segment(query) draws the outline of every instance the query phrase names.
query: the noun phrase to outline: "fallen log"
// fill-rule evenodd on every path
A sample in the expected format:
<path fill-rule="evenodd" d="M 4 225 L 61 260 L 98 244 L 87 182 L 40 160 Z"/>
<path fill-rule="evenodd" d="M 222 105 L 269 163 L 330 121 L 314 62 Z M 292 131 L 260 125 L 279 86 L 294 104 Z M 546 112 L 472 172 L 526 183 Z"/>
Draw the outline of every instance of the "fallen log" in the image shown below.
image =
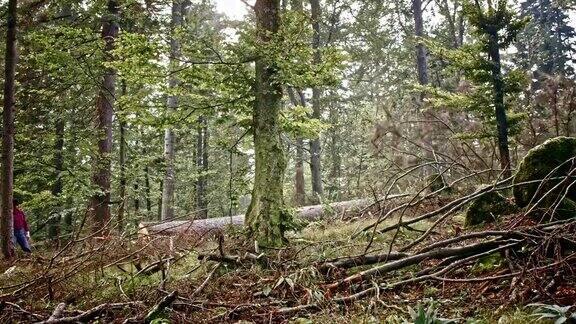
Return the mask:
<path fill-rule="evenodd" d="M 170 235 L 187 233 L 192 234 L 203 235 L 210 231 L 223 229 L 227 226 L 241 226 L 244 222 L 244 215 L 212 218 L 195 220 L 179 220 L 160 222 L 142 222 L 139 226 L 139 233 L 141 236 L 152 235 Z M 302 207 L 297 210 L 296 214 L 299 218 L 310 221 L 315 221 L 327 216 L 327 214 L 345 215 L 354 212 L 358 212 L 374 203 L 374 199 L 357 199 L 353 200 L 333 203 L 328 205 L 315 205 Z M 391 195 L 386 199 L 390 200 L 405 197 L 406 193 L 397 195 Z"/>

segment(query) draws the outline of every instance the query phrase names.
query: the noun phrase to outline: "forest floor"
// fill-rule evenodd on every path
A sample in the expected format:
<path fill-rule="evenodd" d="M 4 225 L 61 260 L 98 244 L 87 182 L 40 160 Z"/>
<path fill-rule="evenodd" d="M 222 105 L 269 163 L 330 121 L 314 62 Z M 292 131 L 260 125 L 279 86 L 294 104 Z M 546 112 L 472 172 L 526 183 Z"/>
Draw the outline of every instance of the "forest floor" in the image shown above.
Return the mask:
<path fill-rule="evenodd" d="M 22 256 L 14 262 L 0 264 L 0 322 L 38 322 L 53 323 L 87 321 L 99 318 L 103 322 L 134 323 L 152 321 L 160 324 L 165 318 L 175 323 L 222 322 L 367 323 L 381 322 L 390 323 L 412 322 L 409 310 L 421 305 L 436 311 L 438 317 L 450 318 L 462 323 L 522 323 L 537 322 L 528 303 L 535 302 L 563 305 L 575 304 L 576 298 L 576 278 L 574 273 L 557 268 L 510 277 L 503 276 L 512 266 L 505 256 L 493 253 L 466 266 L 456 280 L 429 280 L 398 285 L 390 289 L 377 289 L 371 295 L 341 303 L 333 302 L 336 296 L 349 296 L 360 289 L 403 278 L 413 278 L 425 268 L 440 266 L 441 261 L 430 259 L 358 282 L 334 287 L 334 283 L 374 265 L 344 268 L 332 267 L 327 262 L 364 254 L 369 244 L 369 254 L 388 253 L 390 240 L 395 240 L 399 246 L 417 237 L 428 228 L 434 219 L 417 223 L 409 230 L 392 231 L 372 238 L 371 231 L 360 231 L 375 221 L 375 212 L 309 223 L 301 232 L 291 234 L 289 248 L 255 251 L 253 244 L 247 243 L 239 229 L 232 228 L 200 238 L 183 235 L 171 237 L 86 237 L 53 251 L 37 252 L 30 257 Z M 423 246 L 466 232 L 461 215 L 457 215 L 426 239 Z M 447 202 L 439 198 L 427 201 L 406 217 L 438 208 Z M 498 223 L 481 229 L 504 228 L 511 222 L 518 222 L 517 215 L 510 215 Z M 390 219 L 383 225 L 396 223 L 398 219 Z M 554 290 L 549 290 L 551 281 L 556 280 Z M 571 259 L 567 269 L 572 269 L 573 264 Z"/>

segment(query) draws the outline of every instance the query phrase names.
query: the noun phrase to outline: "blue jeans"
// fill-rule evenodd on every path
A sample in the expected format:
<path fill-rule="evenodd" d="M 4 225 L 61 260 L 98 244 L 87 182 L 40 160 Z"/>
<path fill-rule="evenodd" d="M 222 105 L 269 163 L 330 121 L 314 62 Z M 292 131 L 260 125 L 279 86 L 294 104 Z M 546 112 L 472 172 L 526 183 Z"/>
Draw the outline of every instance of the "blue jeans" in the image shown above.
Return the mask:
<path fill-rule="evenodd" d="M 18 243 L 24 252 L 31 253 L 30 245 L 29 244 L 26 235 L 26 231 L 23 229 L 17 229 L 19 230 L 14 230 L 14 234 L 13 238 L 14 240 L 14 244 Z"/>

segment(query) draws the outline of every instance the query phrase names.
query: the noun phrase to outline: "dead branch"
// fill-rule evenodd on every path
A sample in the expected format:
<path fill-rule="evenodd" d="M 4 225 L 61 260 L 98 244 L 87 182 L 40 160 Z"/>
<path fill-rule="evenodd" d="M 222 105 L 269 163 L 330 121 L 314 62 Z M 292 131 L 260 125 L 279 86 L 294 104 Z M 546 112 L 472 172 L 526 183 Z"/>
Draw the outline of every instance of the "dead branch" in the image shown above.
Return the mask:
<path fill-rule="evenodd" d="M 55 320 L 63 316 L 62 315 L 62 314 L 65 309 L 67 305 L 66 303 L 59 303 L 54 310 L 52 314 L 49 318 L 48 321 Z"/>
<path fill-rule="evenodd" d="M 176 299 L 178 295 L 177 291 L 173 291 L 160 300 L 148 313 L 144 319 L 144 323 L 151 323 L 153 319 L 155 319 L 163 310 L 171 305 Z"/>
<path fill-rule="evenodd" d="M 391 261 L 397 260 L 403 258 L 410 256 L 408 253 L 396 252 L 391 253 L 382 254 L 374 255 L 361 255 L 353 257 L 336 259 L 337 260 L 330 260 L 323 263 L 318 266 L 319 271 L 323 273 L 327 273 L 330 269 L 335 268 L 351 268 L 364 265 L 368 265 Z"/>
<path fill-rule="evenodd" d="M 495 240 L 459 247 L 438 249 L 410 256 L 399 260 L 386 263 L 382 265 L 365 270 L 334 283 L 328 286 L 328 290 L 333 290 L 344 285 L 348 285 L 352 283 L 361 281 L 365 278 L 380 275 L 412 265 L 417 264 L 425 260 L 432 259 L 438 259 L 455 256 L 479 253 L 498 247 L 511 242 L 511 240 L 503 241 Z"/>
<path fill-rule="evenodd" d="M 49 319 L 45 321 L 40 322 L 37 324 L 48 324 L 65 323 L 69 323 L 88 322 L 95 319 L 100 316 L 104 312 L 116 309 L 121 309 L 126 307 L 139 306 L 143 303 L 140 302 L 127 302 L 123 303 L 107 303 L 99 305 L 76 316 L 69 317 L 65 317 L 53 319 Z"/>

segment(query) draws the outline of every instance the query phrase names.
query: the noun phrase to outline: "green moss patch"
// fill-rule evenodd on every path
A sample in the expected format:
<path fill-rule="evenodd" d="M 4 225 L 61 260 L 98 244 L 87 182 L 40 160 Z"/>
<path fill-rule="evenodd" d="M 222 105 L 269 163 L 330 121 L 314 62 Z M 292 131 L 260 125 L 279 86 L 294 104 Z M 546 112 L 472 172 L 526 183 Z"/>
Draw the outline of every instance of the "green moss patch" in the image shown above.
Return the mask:
<path fill-rule="evenodd" d="M 485 223 L 493 222 L 499 219 L 503 215 L 510 214 L 516 210 L 515 206 L 511 203 L 503 196 L 496 192 L 488 192 L 477 198 L 471 203 L 466 211 L 465 218 L 465 226 L 473 226 Z"/>
<path fill-rule="evenodd" d="M 534 196 L 534 203 L 562 180 L 548 180 L 539 188 L 540 183 L 518 185 L 520 183 L 547 178 L 566 176 L 571 169 L 572 163 L 568 161 L 576 156 L 576 138 L 568 137 L 556 137 L 545 142 L 529 151 L 519 165 L 513 181 L 515 185 L 513 191 L 516 204 L 520 207 L 524 207 L 528 205 Z M 576 186 L 575 186 L 567 193 L 567 198 L 576 201 Z M 552 196 L 558 195 L 573 179 L 555 193 L 551 193 Z M 551 204 L 555 199 L 550 199 Z"/>

